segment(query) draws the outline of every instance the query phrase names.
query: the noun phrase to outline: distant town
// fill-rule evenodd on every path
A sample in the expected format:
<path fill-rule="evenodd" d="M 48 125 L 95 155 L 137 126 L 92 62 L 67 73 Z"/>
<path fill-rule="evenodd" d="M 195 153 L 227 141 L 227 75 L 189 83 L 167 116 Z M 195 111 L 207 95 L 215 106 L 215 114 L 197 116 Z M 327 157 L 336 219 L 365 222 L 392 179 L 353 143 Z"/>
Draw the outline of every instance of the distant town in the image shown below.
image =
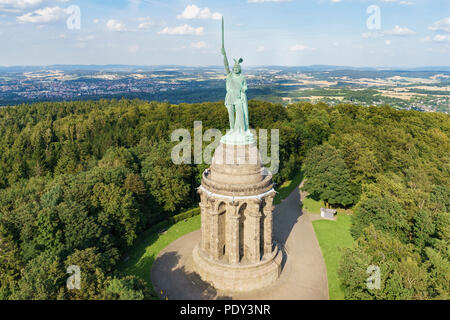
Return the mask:
<path fill-rule="evenodd" d="M 4 106 L 43 101 L 61 101 L 112 98 L 137 98 L 148 100 L 166 101 L 172 103 L 187 103 L 223 100 L 225 95 L 224 83 L 225 75 L 223 68 L 217 67 L 156 66 L 150 67 L 113 65 L 109 66 L 78 66 L 62 65 L 43 67 L 0 67 L 0 106 Z M 448 113 L 450 109 L 450 69 L 446 67 L 437 67 L 421 69 L 379 69 L 326 66 L 296 67 L 251 67 L 243 68 L 249 87 L 248 98 L 268 101 L 285 105 L 296 102 L 305 101 L 315 102 L 322 101 L 331 105 L 342 103 L 351 103 L 365 105 L 389 105 L 398 109 L 417 110 L 427 112 L 441 112 Z"/>

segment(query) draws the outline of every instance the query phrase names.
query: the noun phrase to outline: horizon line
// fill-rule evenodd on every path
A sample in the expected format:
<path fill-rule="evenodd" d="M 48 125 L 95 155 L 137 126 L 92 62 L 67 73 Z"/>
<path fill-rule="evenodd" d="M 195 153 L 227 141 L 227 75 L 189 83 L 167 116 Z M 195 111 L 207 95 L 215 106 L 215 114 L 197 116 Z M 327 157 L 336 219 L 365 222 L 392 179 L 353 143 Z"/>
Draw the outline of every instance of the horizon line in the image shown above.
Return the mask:
<path fill-rule="evenodd" d="M 172 64 L 151 64 L 147 65 L 143 64 L 128 64 L 120 63 L 98 64 L 86 64 L 56 63 L 54 64 L 30 65 L 25 64 L 21 65 L 0 65 L 0 68 L 28 67 L 43 67 L 66 66 L 104 66 L 102 67 L 111 66 L 116 66 L 139 67 L 165 67 L 169 66 L 178 67 L 218 67 L 222 68 L 223 66 L 219 64 L 215 65 L 194 65 Z M 363 66 L 342 65 L 324 64 L 300 65 L 284 65 L 268 64 L 258 65 L 247 65 L 247 67 L 331 67 L 354 68 L 370 68 L 374 69 L 379 68 L 389 68 L 393 69 L 398 68 L 402 69 L 421 68 L 450 68 L 450 65 L 428 65 L 406 66 Z"/>

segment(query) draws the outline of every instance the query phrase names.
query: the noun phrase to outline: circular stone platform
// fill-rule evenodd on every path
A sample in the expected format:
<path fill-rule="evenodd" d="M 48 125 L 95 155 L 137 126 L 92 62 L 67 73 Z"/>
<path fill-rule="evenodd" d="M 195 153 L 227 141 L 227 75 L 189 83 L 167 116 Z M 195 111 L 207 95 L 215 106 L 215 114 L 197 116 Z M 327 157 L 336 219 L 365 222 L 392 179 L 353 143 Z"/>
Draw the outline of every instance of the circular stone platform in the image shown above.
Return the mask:
<path fill-rule="evenodd" d="M 230 288 L 235 288 L 237 292 L 246 292 L 265 287 L 273 283 L 278 279 L 280 271 L 280 267 L 282 260 L 282 254 L 277 246 L 269 256 L 265 257 L 257 263 L 239 264 L 234 265 L 227 263 L 223 263 L 206 257 L 197 244 L 193 251 L 193 259 L 196 267 L 196 271 L 201 273 L 203 280 L 214 283 L 216 289 L 223 290 Z"/>
<path fill-rule="evenodd" d="M 201 279 L 195 270 L 192 252 L 202 236 L 200 230 L 193 232 L 182 237 L 173 242 L 160 253 L 153 264 L 151 272 L 151 278 L 154 289 L 159 294 L 163 292 L 160 297 L 177 300 L 198 300 L 221 299 L 254 300 L 323 300 L 328 299 L 328 288 L 326 268 L 309 216 L 301 213 L 299 189 L 297 189 L 284 201 L 275 207 L 274 214 L 274 239 L 279 245 L 281 249 L 277 256 L 282 257 L 282 269 L 279 279 L 272 284 L 262 289 L 245 292 L 234 292 L 217 289 Z"/>

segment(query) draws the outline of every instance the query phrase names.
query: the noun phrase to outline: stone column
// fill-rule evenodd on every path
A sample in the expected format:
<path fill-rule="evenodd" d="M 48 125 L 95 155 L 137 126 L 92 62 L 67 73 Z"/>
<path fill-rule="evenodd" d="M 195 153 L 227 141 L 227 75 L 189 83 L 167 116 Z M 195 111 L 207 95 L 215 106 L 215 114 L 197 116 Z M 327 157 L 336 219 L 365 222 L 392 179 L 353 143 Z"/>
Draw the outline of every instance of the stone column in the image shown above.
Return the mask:
<path fill-rule="evenodd" d="M 273 221 L 273 215 L 274 205 L 273 207 L 274 194 L 272 194 L 265 198 L 264 215 L 264 255 L 268 255 L 272 253 L 272 243 Z"/>
<path fill-rule="evenodd" d="M 251 238 L 251 243 L 248 244 L 250 253 L 251 261 L 255 263 L 260 262 L 260 222 L 261 218 L 260 205 L 260 200 L 255 200 L 249 203 L 251 205 L 250 210 L 249 217 L 251 217 L 251 230 L 252 234 L 250 240 Z"/>
<path fill-rule="evenodd" d="M 205 195 L 201 194 L 201 201 L 199 205 L 200 206 L 201 214 L 201 247 L 203 251 L 203 252 L 208 253 L 209 249 L 210 233 L 210 225 L 208 219 L 209 221 L 209 215 L 208 211 L 209 207 L 207 203 Z"/>
<path fill-rule="evenodd" d="M 213 211 L 214 212 L 210 212 L 210 218 L 209 216 L 210 224 L 210 257 L 213 259 L 218 260 L 220 256 L 219 239 L 219 212 Z"/>
<path fill-rule="evenodd" d="M 227 220 L 228 218 L 227 224 L 228 228 L 227 233 L 227 242 L 226 247 L 228 258 L 230 264 L 239 264 L 239 222 L 240 216 L 238 212 L 238 207 L 239 203 L 229 203 L 229 210 L 227 213 Z"/>

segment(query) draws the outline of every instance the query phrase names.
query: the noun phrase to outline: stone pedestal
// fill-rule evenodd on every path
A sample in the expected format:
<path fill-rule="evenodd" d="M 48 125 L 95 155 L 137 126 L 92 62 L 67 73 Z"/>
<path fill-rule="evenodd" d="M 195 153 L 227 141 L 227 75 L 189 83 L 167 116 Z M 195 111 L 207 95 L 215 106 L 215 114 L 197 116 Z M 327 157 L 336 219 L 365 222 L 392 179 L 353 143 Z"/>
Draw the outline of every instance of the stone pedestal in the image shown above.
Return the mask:
<path fill-rule="evenodd" d="M 210 282 L 217 289 L 231 291 L 248 291 L 258 289 L 273 283 L 279 277 L 282 255 L 277 246 L 272 239 L 272 223 L 273 201 L 275 194 L 271 175 L 261 164 L 261 158 L 256 144 L 238 145 L 229 145 L 221 143 L 215 152 L 211 167 L 204 172 L 201 185 L 198 190 L 201 198 L 200 206 L 201 210 L 201 225 L 202 237 L 200 242 L 193 251 L 193 258 L 196 270 L 203 280 Z"/>

